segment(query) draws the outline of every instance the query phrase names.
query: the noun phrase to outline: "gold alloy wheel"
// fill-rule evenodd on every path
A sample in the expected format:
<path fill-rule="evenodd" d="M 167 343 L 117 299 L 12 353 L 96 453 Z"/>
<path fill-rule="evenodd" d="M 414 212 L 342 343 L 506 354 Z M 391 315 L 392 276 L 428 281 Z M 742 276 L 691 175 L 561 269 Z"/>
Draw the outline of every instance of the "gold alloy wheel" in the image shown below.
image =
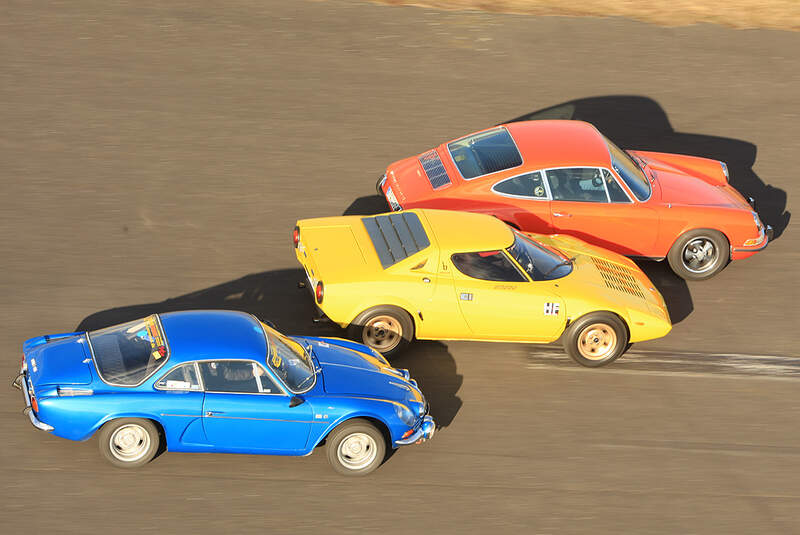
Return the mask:
<path fill-rule="evenodd" d="M 615 331 L 610 325 L 603 323 L 593 323 L 582 330 L 578 337 L 578 349 L 582 357 L 591 360 L 602 360 L 610 356 L 614 353 L 617 345 L 617 336 Z"/>
<path fill-rule="evenodd" d="M 363 339 L 365 344 L 383 353 L 395 349 L 402 339 L 403 330 L 399 321 L 393 317 L 388 315 L 378 315 L 371 319 L 364 325 L 363 332 Z"/>

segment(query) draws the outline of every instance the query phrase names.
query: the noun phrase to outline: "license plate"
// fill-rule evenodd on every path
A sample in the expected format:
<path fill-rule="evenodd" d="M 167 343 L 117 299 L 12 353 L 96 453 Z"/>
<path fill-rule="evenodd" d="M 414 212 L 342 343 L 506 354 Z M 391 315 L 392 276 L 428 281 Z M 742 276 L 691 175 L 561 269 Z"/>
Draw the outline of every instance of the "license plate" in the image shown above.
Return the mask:
<path fill-rule="evenodd" d="M 386 197 L 393 211 L 398 211 L 402 209 L 394 193 L 390 186 L 386 192 Z"/>

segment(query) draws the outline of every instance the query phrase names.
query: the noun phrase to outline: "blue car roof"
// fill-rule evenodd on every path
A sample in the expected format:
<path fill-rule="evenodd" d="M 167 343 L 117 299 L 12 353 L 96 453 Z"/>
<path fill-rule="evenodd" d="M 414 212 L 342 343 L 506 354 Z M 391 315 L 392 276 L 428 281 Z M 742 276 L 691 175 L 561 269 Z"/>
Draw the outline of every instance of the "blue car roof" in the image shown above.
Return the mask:
<path fill-rule="evenodd" d="M 159 314 L 169 348 L 171 363 L 210 358 L 255 359 L 263 362 L 266 358 L 267 346 L 263 330 L 259 322 L 251 315 L 243 312 L 222 310 L 195 310 L 174 312 Z"/>

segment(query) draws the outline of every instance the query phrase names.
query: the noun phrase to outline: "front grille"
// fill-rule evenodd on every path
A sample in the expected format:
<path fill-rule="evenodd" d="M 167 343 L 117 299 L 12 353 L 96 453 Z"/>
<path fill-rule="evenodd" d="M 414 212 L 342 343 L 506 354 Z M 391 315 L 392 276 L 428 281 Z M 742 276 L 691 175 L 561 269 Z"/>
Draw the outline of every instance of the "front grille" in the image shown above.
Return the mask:
<path fill-rule="evenodd" d="M 451 183 L 451 180 L 446 171 L 435 149 L 425 153 L 418 158 L 433 189 L 437 189 L 445 186 Z"/>
<path fill-rule="evenodd" d="M 595 257 L 591 257 L 592 260 L 602 277 L 607 287 L 636 296 L 642 299 L 647 299 L 639 283 L 633 275 L 631 270 L 622 266 Z"/>

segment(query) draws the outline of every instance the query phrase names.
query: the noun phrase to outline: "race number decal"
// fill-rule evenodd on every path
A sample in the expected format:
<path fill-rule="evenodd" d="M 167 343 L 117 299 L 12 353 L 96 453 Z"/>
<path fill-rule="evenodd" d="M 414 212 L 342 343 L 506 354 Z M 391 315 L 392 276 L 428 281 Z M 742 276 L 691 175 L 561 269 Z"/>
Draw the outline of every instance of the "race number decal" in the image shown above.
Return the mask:
<path fill-rule="evenodd" d="M 545 302 L 544 305 L 544 315 L 549 316 L 557 316 L 559 313 L 560 304 L 558 303 Z"/>

